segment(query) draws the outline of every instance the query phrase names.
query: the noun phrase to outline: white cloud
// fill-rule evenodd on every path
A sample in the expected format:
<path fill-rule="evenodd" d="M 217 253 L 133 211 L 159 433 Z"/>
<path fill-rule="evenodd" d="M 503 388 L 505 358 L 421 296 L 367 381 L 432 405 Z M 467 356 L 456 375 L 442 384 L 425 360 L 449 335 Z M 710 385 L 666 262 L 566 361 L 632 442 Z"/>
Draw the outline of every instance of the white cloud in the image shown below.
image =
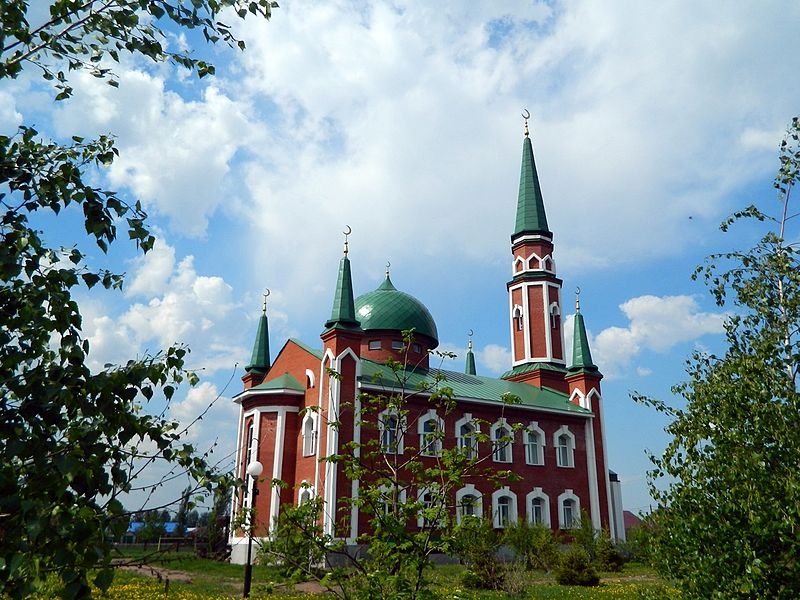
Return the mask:
<path fill-rule="evenodd" d="M 492 373 L 499 374 L 508 370 L 512 363 L 512 358 L 510 350 L 508 348 L 493 344 L 489 344 L 476 353 L 482 364 L 486 366 Z"/>
<path fill-rule="evenodd" d="M 678 344 L 693 341 L 707 334 L 718 334 L 723 332 L 724 314 L 703 312 L 694 297 L 685 295 L 660 297 L 648 295 L 630 299 L 619 307 L 628 319 L 629 323 L 627 327 L 610 327 L 603 330 L 590 340 L 593 358 L 607 376 L 618 376 L 638 355 L 647 350 L 664 354 Z"/>

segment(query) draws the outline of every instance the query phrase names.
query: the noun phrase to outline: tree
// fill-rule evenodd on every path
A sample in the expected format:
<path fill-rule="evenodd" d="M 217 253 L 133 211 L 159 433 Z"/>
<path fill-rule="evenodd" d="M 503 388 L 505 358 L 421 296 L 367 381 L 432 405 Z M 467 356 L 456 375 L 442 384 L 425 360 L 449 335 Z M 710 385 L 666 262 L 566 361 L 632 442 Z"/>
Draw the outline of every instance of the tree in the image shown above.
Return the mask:
<path fill-rule="evenodd" d="M 141 206 L 94 185 L 88 173 L 108 166 L 118 154 L 109 135 L 91 141 L 75 136 L 65 142 L 44 138 L 32 127 L 26 125 L 0 136 L 0 440 L 0 588 L 13 599 L 25 596 L 52 572 L 61 579 L 65 598 L 88 597 L 88 571 L 99 568 L 94 583 L 105 589 L 111 582 L 109 539 L 124 531 L 128 520 L 118 496 L 130 490 L 143 462 L 165 461 L 210 489 L 218 476 L 204 455 L 198 455 L 191 445 L 183 444 L 177 424 L 137 408 L 156 397 L 170 399 L 179 385 L 197 381 L 183 366 L 188 349 L 178 346 L 93 373 L 87 366 L 89 343 L 82 335 L 80 310 L 72 294 L 79 287 L 121 288 L 123 276 L 88 265 L 80 242 L 69 248 L 51 247 L 44 232 L 37 230 L 38 212 L 79 211 L 89 240 L 104 252 L 117 236 L 117 226 L 126 227 L 128 236 L 145 253 L 155 243 Z M 68 73 L 80 69 L 117 86 L 112 66 L 125 53 L 158 62 L 169 61 L 203 76 L 213 73 L 213 67 L 190 52 L 169 49 L 165 28 L 201 31 L 206 41 L 244 48 L 220 18 L 251 13 L 269 18 L 274 1 L 196 0 L 188 4 L 177 0 L 52 0 L 44 23 L 30 25 L 28 0 L 13 0 L 0 3 L 0 81 L 18 76 L 25 70 L 37 71 L 52 85 L 56 100 L 67 101 L 72 93 Z M 157 451 L 143 455 L 139 448 L 151 446 Z"/>
<path fill-rule="evenodd" d="M 650 474 L 651 492 L 659 504 L 653 519 L 655 561 L 662 573 L 677 580 L 685 598 L 800 598 L 800 476 L 797 469 L 800 452 L 800 396 L 797 379 L 800 356 L 800 263 L 797 244 L 789 242 L 790 208 L 790 193 L 800 174 L 800 119 L 794 118 L 780 149 L 780 169 L 775 180 L 780 205 L 778 217 L 772 217 L 751 205 L 722 223 L 723 231 L 745 217 L 774 225 L 751 250 L 714 255 L 694 273 L 706 281 L 719 306 L 733 305 L 725 326 L 727 348 L 722 356 L 695 352 L 689 362 L 688 381 L 673 389 L 686 400 L 685 408 L 671 408 L 657 401 L 648 401 L 673 417 L 666 430 L 673 438 L 661 457 L 652 457 L 654 467 Z M 669 478 L 666 487 L 659 487 L 661 477 Z"/>
<path fill-rule="evenodd" d="M 288 570 L 301 570 L 312 578 L 320 573 L 309 557 L 319 555 L 336 558 L 328 565 L 333 567 L 322 580 L 329 590 L 343 598 L 401 598 L 411 600 L 426 596 L 432 554 L 449 554 L 453 541 L 453 528 L 456 523 L 456 491 L 478 478 L 498 482 L 513 479 L 513 473 L 482 468 L 481 464 L 492 457 L 492 447 L 483 455 L 478 454 L 479 445 L 511 443 L 511 436 L 489 440 L 489 424 L 475 420 L 475 431 L 468 436 L 472 443 L 444 448 L 445 431 L 439 426 L 415 436 L 428 409 L 435 408 L 439 415 L 447 415 L 455 409 L 453 394 L 440 370 L 430 370 L 431 378 L 412 385 L 417 372 L 409 357 L 413 341 L 413 330 L 403 331 L 404 349 L 399 360 L 389 360 L 373 382 L 384 389 L 379 393 L 360 393 L 355 406 L 344 407 L 349 414 L 330 424 L 344 432 L 348 427 L 342 425 L 351 415 L 360 428 L 360 439 L 342 444 L 337 453 L 324 459 L 337 464 L 339 471 L 351 482 L 358 481 L 358 494 L 341 498 L 335 512 L 346 520 L 355 509 L 369 524 L 369 531 L 357 540 L 367 551 L 354 551 L 344 545 L 344 527 L 331 535 L 317 526 L 307 526 L 313 519 L 298 519 L 300 527 L 290 528 L 288 521 L 279 522 L 279 532 L 287 538 L 265 546 L 262 552 L 279 553 L 271 560 L 283 562 Z M 299 536 L 316 547 L 299 555 L 279 550 L 300 546 Z M 499 400 L 505 403 L 514 403 L 519 399 L 510 395 Z M 318 520 L 324 504 L 315 504 Z M 451 354 L 433 352 L 441 359 Z"/>

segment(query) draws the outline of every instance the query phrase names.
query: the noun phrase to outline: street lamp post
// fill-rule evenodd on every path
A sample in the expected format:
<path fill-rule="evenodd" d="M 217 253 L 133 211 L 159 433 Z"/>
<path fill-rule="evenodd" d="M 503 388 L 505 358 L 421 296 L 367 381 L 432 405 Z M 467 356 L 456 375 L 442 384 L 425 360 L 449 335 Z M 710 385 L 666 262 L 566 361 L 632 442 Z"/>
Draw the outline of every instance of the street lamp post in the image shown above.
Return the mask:
<path fill-rule="evenodd" d="M 243 598 L 249 598 L 252 578 L 252 551 L 253 531 L 255 524 L 255 508 L 258 491 L 257 486 L 258 478 L 261 474 L 263 470 L 263 465 L 256 460 L 249 463 L 246 470 L 247 474 L 252 478 L 252 483 L 250 509 L 249 519 L 247 523 L 248 539 L 247 554 L 245 566 L 244 577 Z"/>

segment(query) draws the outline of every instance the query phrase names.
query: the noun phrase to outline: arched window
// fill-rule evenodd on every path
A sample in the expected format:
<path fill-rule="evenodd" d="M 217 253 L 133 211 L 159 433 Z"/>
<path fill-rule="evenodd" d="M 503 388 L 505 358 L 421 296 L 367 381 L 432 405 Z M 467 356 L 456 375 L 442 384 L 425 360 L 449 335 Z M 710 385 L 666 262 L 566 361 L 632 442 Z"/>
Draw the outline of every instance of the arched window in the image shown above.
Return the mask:
<path fill-rule="evenodd" d="M 418 496 L 419 505 L 420 510 L 417 523 L 419 528 L 428 527 L 440 528 L 445 524 L 447 511 L 447 507 L 440 490 L 435 486 L 420 489 Z"/>
<path fill-rule="evenodd" d="M 515 305 L 513 311 L 513 317 L 514 325 L 515 329 L 519 330 L 523 330 L 523 318 L 522 309 L 520 305 Z"/>
<path fill-rule="evenodd" d="M 525 451 L 525 456 L 526 464 L 533 465 L 544 465 L 544 450 L 545 436 L 543 430 L 540 429 L 537 422 L 531 422 L 529 426 L 524 433 L 523 440 Z"/>
<path fill-rule="evenodd" d="M 550 321 L 551 321 L 550 325 L 552 329 L 557 328 L 560 324 L 560 309 L 557 303 L 552 303 L 550 306 Z"/>
<path fill-rule="evenodd" d="M 482 508 L 482 496 L 479 491 L 475 488 L 473 484 L 468 484 L 456 492 L 456 517 L 457 523 L 461 523 L 464 517 L 475 516 L 473 517 L 481 518 L 483 514 Z"/>
<path fill-rule="evenodd" d="M 308 502 L 312 499 L 314 495 L 314 491 L 312 486 L 308 482 L 304 480 L 301 485 L 298 497 L 298 506 Z"/>
<path fill-rule="evenodd" d="M 493 519 L 493 526 L 496 528 L 503 528 L 517 521 L 517 502 L 516 495 L 507 488 L 509 487 L 505 487 L 493 493 L 492 497 Z"/>
<path fill-rule="evenodd" d="M 557 466 L 568 468 L 574 467 L 574 461 L 575 439 L 574 434 L 572 434 L 567 426 L 563 426 L 555 432 L 553 437 L 556 450 L 557 462 Z"/>
<path fill-rule="evenodd" d="M 404 422 L 393 409 L 388 409 L 380 413 L 378 421 L 381 443 L 381 452 L 388 454 L 403 454 L 403 444 Z"/>
<path fill-rule="evenodd" d="M 418 423 L 419 445 L 420 451 L 423 456 L 439 456 L 441 452 L 442 444 L 443 421 L 436 413 L 435 409 L 431 409 L 419 419 Z"/>
<path fill-rule="evenodd" d="M 512 462 L 513 433 L 511 429 L 507 424 L 504 418 L 502 418 L 492 425 L 491 431 L 491 435 L 493 447 L 493 462 L 508 463 Z"/>
<path fill-rule="evenodd" d="M 559 527 L 562 529 L 568 529 L 580 526 L 580 499 L 575 495 L 571 489 L 568 489 L 558 497 L 559 511 Z"/>
<path fill-rule="evenodd" d="M 542 488 L 537 487 L 531 492 L 526 495 L 527 515 L 529 523 L 536 525 L 541 525 L 549 528 L 551 525 L 549 499 L 547 495 L 543 493 Z"/>
<path fill-rule="evenodd" d="M 310 412 L 308 412 L 304 417 L 302 424 L 303 456 L 313 456 L 316 452 L 316 442 L 317 438 L 316 425 L 316 415 Z"/>
<path fill-rule="evenodd" d="M 478 448 L 478 441 L 477 436 L 479 432 L 478 426 L 472 419 L 471 414 L 466 413 L 463 418 L 457 421 L 455 425 L 455 432 L 458 448 L 466 453 L 468 458 L 472 459 L 477 458 Z"/>

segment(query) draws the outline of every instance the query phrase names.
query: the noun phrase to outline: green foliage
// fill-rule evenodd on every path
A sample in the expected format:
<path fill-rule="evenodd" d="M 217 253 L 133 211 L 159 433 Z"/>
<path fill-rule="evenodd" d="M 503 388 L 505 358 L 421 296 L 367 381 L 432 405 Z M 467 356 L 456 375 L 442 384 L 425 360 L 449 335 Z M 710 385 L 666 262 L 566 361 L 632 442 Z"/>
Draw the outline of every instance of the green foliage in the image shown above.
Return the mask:
<path fill-rule="evenodd" d="M 324 564 L 325 549 L 329 542 L 324 536 L 320 522 L 323 506 L 322 498 L 314 497 L 298 506 L 284 505 L 278 518 L 272 538 L 261 543 L 258 552 L 259 564 L 277 566 L 280 574 L 284 577 L 295 577 L 302 580 L 307 578 L 309 574 L 318 573 Z"/>
<path fill-rule="evenodd" d="M 555 571 L 555 577 L 557 582 L 561 585 L 595 586 L 599 584 L 600 579 L 595 569 L 589 556 L 584 549 L 577 545 L 573 545 L 569 549 L 562 557 L 560 562 Z"/>
<path fill-rule="evenodd" d="M 494 529 L 490 520 L 476 517 L 467 517 L 452 531 L 452 542 L 451 549 L 452 555 L 458 558 L 467 568 L 461 581 L 467 588 L 478 589 L 501 589 L 504 579 L 504 569 L 497 556 L 502 541 L 498 532 Z"/>
<path fill-rule="evenodd" d="M 612 540 L 608 532 L 604 530 L 600 532 L 596 540 L 595 549 L 594 564 L 598 570 L 608 572 L 621 572 L 625 563 L 625 559 L 623 555 Z"/>
<path fill-rule="evenodd" d="M 88 366 L 89 343 L 82 335 L 81 315 L 74 293 L 100 285 L 108 289 L 121 288 L 123 276 L 86 264 L 87 253 L 78 243 L 68 248 L 51 248 L 44 232 L 35 229 L 38 213 L 80 212 L 87 238 L 104 253 L 116 238 L 119 225 L 144 253 L 155 243 L 140 202 L 127 203 L 112 192 L 96 187 L 86 172 L 107 167 L 118 154 L 109 135 L 90 141 L 76 136 L 65 143 L 44 139 L 34 128 L 24 124 L 15 132 L 0 133 L 0 436 L 0 591 L 11 598 L 23 598 L 53 573 L 62 581 L 64 598 L 89 597 L 89 572 L 101 590 L 111 584 L 111 540 L 123 533 L 129 521 L 117 496 L 134 489 L 141 466 L 163 461 L 210 490 L 220 478 L 205 457 L 180 440 L 184 431 L 162 416 L 147 415 L 141 408 L 154 398 L 169 401 L 179 385 L 198 381 L 195 374 L 185 370 L 186 348 L 175 347 L 93 373 Z M 67 100 L 72 93 L 67 73 L 82 68 L 116 86 L 111 64 L 123 54 L 137 54 L 156 62 L 170 60 L 203 76 L 213 72 L 213 67 L 189 53 L 168 50 L 161 26 L 202 31 L 207 41 L 243 46 L 218 19 L 222 10 L 235 4 L 242 11 L 268 16 L 275 3 L 260 0 L 243 4 L 229 0 L 193 0 L 190 5 L 174 0 L 51 0 L 48 20 L 32 28 L 29 23 L 27 0 L 0 4 L 0 81 L 18 76 L 29 66 L 54 85 L 55 100 Z"/>
<path fill-rule="evenodd" d="M 559 563 L 561 554 L 559 549 L 557 537 L 551 529 L 540 524 L 530 524 L 526 519 L 521 519 L 505 528 L 502 542 L 514 550 L 518 559 L 522 561 L 527 569 L 541 569 L 549 573 Z"/>
<path fill-rule="evenodd" d="M 786 242 L 790 220 L 789 199 L 800 167 L 800 120 L 794 118 L 780 150 L 780 170 L 775 181 L 780 203 L 777 219 L 751 206 L 723 223 L 723 231 L 744 218 L 773 224 L 775 231 L 768 231 L 752 249 L 713 256 L 695 274 L 705 279 L 719 305 L 732 304 L 735 308 L 725 323 L 727 349 L 722 357 L 695 352 L 688 366 L 688 381 L 673 388 L 686 402 L 685 408 L 671 409 L 660 403 L 650 402 L 673 418 L 666 430 L 673 438 L 661 457 L 652 457 L 651 492 L 660 506 L 653 516 L 655 529 L 655 562 L 662 573 L 678 581 L 685 598 L 800 598 L 800 542 L 800 480 L 795 458 L 800 454 L 800 397 L 797 376 L 800 359 L 800 267 L 796 244 Z M 658 480 L 668 477 L 666 487 Z"/>

